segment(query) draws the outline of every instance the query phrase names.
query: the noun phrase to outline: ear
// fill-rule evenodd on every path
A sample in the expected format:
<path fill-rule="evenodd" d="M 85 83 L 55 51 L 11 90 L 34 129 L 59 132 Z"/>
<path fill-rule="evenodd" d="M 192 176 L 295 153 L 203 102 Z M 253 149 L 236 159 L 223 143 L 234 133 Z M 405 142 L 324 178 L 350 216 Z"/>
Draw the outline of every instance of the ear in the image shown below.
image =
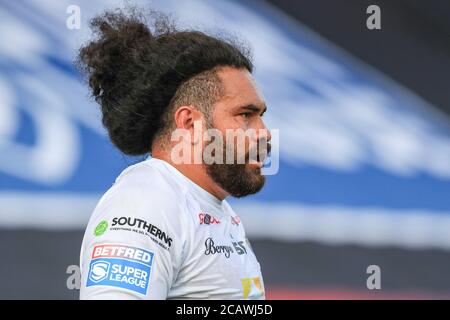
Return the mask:
<path fill-rule="evenodd" d="M 199 143 L 202 138 L 203 130 L 203 122 L 204 118 L 202 113 L 198 111 L 195 107 L 189 105 L 185 106 L 182 106 L 177 109 L 174 114 L 174 120 L 176 128 L 177 129 L 187 130 L 192 138 L 191 143 L 194 144 Z M 201 130 L 199 133 L 199 129 Z"/>

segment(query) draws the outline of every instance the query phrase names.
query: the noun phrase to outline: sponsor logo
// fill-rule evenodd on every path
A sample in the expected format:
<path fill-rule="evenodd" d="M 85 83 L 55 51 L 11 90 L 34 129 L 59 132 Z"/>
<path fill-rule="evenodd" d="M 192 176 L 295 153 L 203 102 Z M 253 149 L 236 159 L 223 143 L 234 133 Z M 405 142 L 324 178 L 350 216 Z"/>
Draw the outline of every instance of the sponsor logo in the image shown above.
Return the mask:
<path fill-rule="evenodd" d="M 115 231 L 129 231 L 148 236 L 156 243 L 162 247 L 167 250 L 171 247 L 172 242 L 172 238 L 165 232 L 156 226 L 142 219 L 130 217 L 114 217 L 112 220 L 112 224 L 110 230 Z"/>
<path fill-rule="evenodd" d="M 90 265 L 87 282 L 86 286 L 110 286 L 122 288 L 146 295 L 150 279 L 150 274 L 154 256 L 154 253 L 143 249 L 117 244 L 107 244 L 95 246 L 92 253 L 92 259 Z"/>
<path fill-rule="evenodd" d="M 214 217 L 209 214 L 205 213 L 200 213 L 199 216 L 200 223 L 201 225 L 204 224 L 208 225 L 213 224 L 220 224 L 220 220 L 219 219 Z"/>
<path fill-rule="evenodd" d="M 205 250 L 204 254 L 206 255 L 215 254 L 224 254 L 226 258 L 229 258 L 231 253 L 234 253 L 233 249 L 231 246 L 223 245 L 217 245 L 215 244 L 213 239 L 208 237 L 205 241 Z"/>
<path fill-rule="evenodd" d="M 260 277 L 255 277 L 251 278 L 242 278 L 241 280 L 243 291 L 244 300 L 245 299 L 256 299 L 262 297 L 264 294 L 264 288 L 262 283 Z"/>
<path fill-rule="evenodd" d="M 99 223 L 96 227 L 94 231 L 94 235 L 96 236 L 100 236 L 105 233 L 108 227 L 108 222 L 105 220 L 104 220 L 100 222 Z"/>
<path fill-rule="evenodd" d="M 97 261 L 93 263 L 92 263 L 90 272 L 89 277 L 94 283 L 97 283 L 107 278 L 110 268 L 110 263 L 106 261 Z"/>
<path fill-rule="evenodd" d="M 231 216 L 231 223 L 234 225 L 238 226 L 240 223 L 240 218 L 237 216 Z"/>
<path fill-rule="evenodd" d="M 209 237 L 205 241 L 205 248 L 204 255 L 223 254 L 227 258 L 229 258 L 231 254 L 235 253 L 239 255 L 247 254 L 247 251 L 244 245 L 244 241 L 235 242 L 231 242 L 232 246 L 226 245 L 216 245 L 216 244 L 213 239 Z"/>
<path fill-rule="evenodd" d="M 245 245 L 244 246 L 244 241 L 240 241 L 236 242 L 232 242 L 234 248 L 237 254 L 240 255 L 247 254 L 247 251 Z"/>

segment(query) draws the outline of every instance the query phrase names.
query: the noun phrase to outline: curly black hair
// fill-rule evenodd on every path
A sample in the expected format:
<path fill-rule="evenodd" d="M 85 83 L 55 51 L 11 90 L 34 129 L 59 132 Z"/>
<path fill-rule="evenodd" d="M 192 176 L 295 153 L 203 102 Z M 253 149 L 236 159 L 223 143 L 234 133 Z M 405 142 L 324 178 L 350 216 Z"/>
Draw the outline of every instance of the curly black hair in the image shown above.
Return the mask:
<path fill-rule="evenodd" d="M 142 155 L 150 152 L 153 141 L 168 125 L 167 114 L 181 88 L 192 79 L 202 74 L 211 80 L 217 68 L 225 66 L 237 68 L 244 68 L 252 73 L 253 69 L 249 49 L 238 43 L 215 36 L 211 36 L 199 31 L 177 30 L 174 23 L 167 15 L 154 11 L 143 10 L 136 8 L 107 11 L 91 20 L 90 26 L 96 37 L 79 49 L 78 66 L 87 79 L 94 99 L 101 107 L 103 124 L 106 128 L 113 144 L 124 153 L 128 155 Z M 151 28 L 147 22 L 150 18 L 153 22 Z M 205 82 L 199 81 L 198 86 Z M 208 94 L 214 95 L 213 91 Z"/>

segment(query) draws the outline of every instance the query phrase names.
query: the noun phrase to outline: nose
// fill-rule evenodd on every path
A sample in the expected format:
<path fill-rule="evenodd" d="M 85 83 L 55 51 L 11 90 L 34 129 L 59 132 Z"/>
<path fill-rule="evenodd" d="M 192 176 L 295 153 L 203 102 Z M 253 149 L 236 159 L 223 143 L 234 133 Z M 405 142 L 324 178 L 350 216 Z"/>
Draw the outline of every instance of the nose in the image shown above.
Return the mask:
<path fill-rule="evenodd" d="M 267 127 L 262 119 L 260 119 L 260 124 L 258 129 L 257 132 L 258 137 L 257 138 L 259 141 L 262 137 L 263 138 L 268 142 L 271 141 L 272 136 L 270 131 Z"/>

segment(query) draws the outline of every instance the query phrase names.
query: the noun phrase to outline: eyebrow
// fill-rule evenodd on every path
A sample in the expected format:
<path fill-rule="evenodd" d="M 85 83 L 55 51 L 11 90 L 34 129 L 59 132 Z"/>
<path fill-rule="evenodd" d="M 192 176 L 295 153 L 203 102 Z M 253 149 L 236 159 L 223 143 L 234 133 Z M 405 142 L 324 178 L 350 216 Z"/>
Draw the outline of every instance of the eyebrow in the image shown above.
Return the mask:
<path fill-rule="evenodd" d="M 252 104 L 245 105 L 238 107 L 241 109 L 246 109 L 255 112 L 260 112 L 261 115 L 265 113 L 267 111 L 267 107 L 265 103 L 263 104 L 263 108 L 256 106 L 258 105 Z"/>

